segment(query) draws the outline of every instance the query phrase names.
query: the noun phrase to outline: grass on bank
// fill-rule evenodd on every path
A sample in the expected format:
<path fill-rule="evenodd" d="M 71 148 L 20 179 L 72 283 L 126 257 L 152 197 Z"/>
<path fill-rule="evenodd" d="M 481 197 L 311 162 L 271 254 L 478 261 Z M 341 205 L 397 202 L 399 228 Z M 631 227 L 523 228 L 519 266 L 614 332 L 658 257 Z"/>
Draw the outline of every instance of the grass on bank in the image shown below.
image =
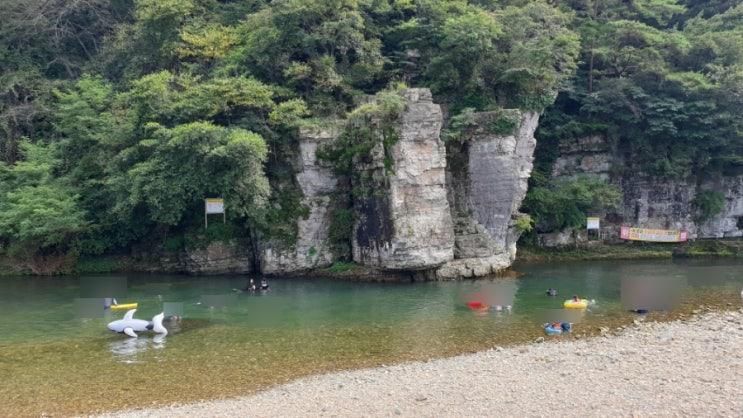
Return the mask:
<path fill-rule="evenodd" d="M 632 242 L 617 244 L 606 244 L 596 243 L 585 246 L 570 246 L 555 248 L 546 248 L 530 246 L 519 246 L 517 260 L 523 262 L 554 261 L 607 260 L 658 259 L 676 257 L 722 257 L 743 258 L 743 240 L 696 240 L 696 241 L 679 244 L 675 244 Z"/>

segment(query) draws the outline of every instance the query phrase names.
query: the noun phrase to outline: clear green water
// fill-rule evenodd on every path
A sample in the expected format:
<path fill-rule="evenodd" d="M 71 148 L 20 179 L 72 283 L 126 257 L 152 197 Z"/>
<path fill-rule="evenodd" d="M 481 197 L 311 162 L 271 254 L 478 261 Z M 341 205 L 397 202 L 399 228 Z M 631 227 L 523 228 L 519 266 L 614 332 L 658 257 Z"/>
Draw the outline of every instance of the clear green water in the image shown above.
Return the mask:
<path fill-rule="evenodd" d="M 495 346 L 529 341 L 543 334 L 540 324 L 549 319 L 570 319 L 575 322 L 575 334 L 592 333 L 600 326 L 622 325 L 635 317 L 622 308 L 620 293 L 622 279 L 665 280 L 682 290 L 678 307 L 668 313 L 652 315 L 660 320 L 701 305 L 739 306 L 743 263 L 718 260 L 684 262 L 592 262 L 516 266 L 522 277 L 474 281 L 434 283 L 354 283 L 325 280 L 271 279 L 271 292 L 262 295 L 236 294 L 231 289 L 245 287 L 245 277 L 192 278 L 179 276 L 143 275 L 118 276 L 127 281 L 126 295 L 116 295 L 120 302 L 138 301 L 137 318 L 148 319 L 163 309 L 164 304 L 182 304 L 183 321 L 162 342 L 145 332 L 136 340 L 107 331 L 105 324 L 122 316 L 124 312 L 104 313 L 103 309 L 82 315 L 79 298 L 87 295 L 80 278 L 0 278 L 0 415 L 68 414 L 244 394 L 308 374 L 401 361 L 446 356 Z M 466 308 L 465 302 L 476 297 L 514 306 L 511 312 L 477 314 Z M 567 318 L 561 302 L 574 293 L 598 301 L 594 308 Z M 549 298 L 543 293 L 551 286 L 561 291 L 557 298 Z"/>

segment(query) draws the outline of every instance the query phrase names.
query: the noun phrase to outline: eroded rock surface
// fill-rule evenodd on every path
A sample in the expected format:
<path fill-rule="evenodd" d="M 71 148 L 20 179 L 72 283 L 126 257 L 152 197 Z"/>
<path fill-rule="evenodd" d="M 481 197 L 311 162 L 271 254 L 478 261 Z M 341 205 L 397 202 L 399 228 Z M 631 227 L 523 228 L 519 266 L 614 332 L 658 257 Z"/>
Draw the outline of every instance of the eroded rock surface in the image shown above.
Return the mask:
<path fill-rule="evenodd" d="M 391 171 L 384 166 L 385 151 L 379 146 L 371 163 L 359 168 L 364 171 L 367 191 L 363 197 L 354 198 L 357 221 L 354 231 L 353 250 L 354 261 L 369 266 L 397 270 L 421 270 L 439 266 L 453 258 L 454 237 L 445 181 L 446 154 L 444 145 L 440 138 L 442 115 L 440 106 L 433 103 L 430 91 L 426 89 L 409 89 L 404 92 L 407 104 L 402 116 L 398 139 L 391 147 L 388 158 L 392 158 Z"/>
<path fill-rule="evenodd" d="M 618 240 L 619 228 L 622 224 L 645 228 L 686 230 L 691 238 L 726 238 L 743 236 L 743 176 L 716 176 L 708 178 L 683 178 L 679 179 L 655 177 L 648 174 L 631 170 L 624 175 L 621 169 L 612 174 L 612 167 L 621 167 L 626 165 L 619 153 L 613 148 L 604 136 L 597 135 L 563 141 L 559 147 L 560 154 L 554 163 L 552 175 L 558 179 L 569 179 L 581 175 L 601 178 L 617 186 L 624 196 L 618 208 L 602 214 L 602 238 L 609 240 Z M 725 199 L 723 210 L 711 218 L 700 222 L 695 214 L 695 198 L 704 191 L 721 193 Z M 569 230 L 552 234 L 541 234 L 545 245 L 571 245 L 580 243 Z M 557 241 L 552 239 L 557 233 L 561 239 Z"/>
<path fill-rule="evenodd" d="M 533 153 L 536 146 L 534 135 L 539 119 L 539 113 L 515 111 L 518 123 L 512 134 L 496 134 L 488 131 L 489 122 L 494 116 L 489 113 L 477 114 L 479 128 L 466 143 L 450 147 L 448 180 L 450 203 L 453 209 L 456 241 L 455 259 L 443 266 L 434 273 L 437 279 L 480 276 L 499 272 L 510 266 L 516 256 L 516 242 L 521 235 L 515 226 L 515 221 L 520 215 L 518 210 L 526 194 L 533 165 Z"/>
<path fill-rule="evenodd" d="M 253 272 L 253 262 L 252 253 L 248 247 L 235 242 L 212 242 L 203 248 L 187 249 L 183 254 L 181 258 L 182 270 L 189 274 L 202 275 L 229 274 L 247 274 Z"/>
<path fill-rule="evenodd" d="M 303 129 L 300 133 L 296 179 L 303 194 L 302 204 L 309 208 L 309 216 L 297 220 L 297 240 L 291 247 L 278 242 L 265 243 L 261 252 L 261 271 L 265 274 L 279 274 L 326 267 L 332 264 L 334 257 L 328 238 L 330 225 L 330 211 L 333 197 L 338 185 L 338 180 L 330 167 L 318 159 L 317 152 L 320 146 L 336 139 L 339 132 L 333 127 L 322 129 Z"/>

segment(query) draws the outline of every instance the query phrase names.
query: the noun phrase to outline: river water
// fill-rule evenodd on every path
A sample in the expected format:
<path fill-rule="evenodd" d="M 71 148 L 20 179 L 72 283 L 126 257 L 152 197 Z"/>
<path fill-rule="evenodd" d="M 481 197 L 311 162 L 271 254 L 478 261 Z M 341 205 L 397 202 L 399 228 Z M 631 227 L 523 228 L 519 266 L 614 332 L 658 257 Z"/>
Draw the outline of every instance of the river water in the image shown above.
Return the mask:
<path fill-rule="evenodd" d="M 312 279 L 272 279 L 270 292 L 253 294 L 232 291 L 246 286 L 245 276 L 195 277 L 156 275 L 122 275 L 54 278 L 0 277 L 0 416 L 79 413 L 198 400 L 245 394 L 310 374 L 413 360 L 422 360 L 530 341 L 544 335 L 541 325 L 544 321 L 567 320 L 574 323 L 574 335 L 549 338 L 566 338 L 595 333 L 600 326 L 614 327 L 629 323 L 638 315 L 627 311 L 628 303 L 639 287 L 663 300 L 665 309 L 648 315 L 650 319 L 665 320 L 691 311 L 701 305 L 739 308 L 743 284 L 742 263 L 728 260 L 685 261 L 621 261 L 516 265 L 520 277 L 456 282 L 426 283 L 357 283 Z M 180 323 L 167 323 L 171 333 L 162 339 L 145 332 L 136 340 L 106 330 L 107 322 L 123 317 L 123 312 L 104 311 L 101 296 L 108 291 L 121 303 L 136 302 L 140 305 L 134 317 L 148 320 L 161 311 L 182 316 Z M 562 302 L 574 294 L 596 301 L 587 311 L 563 310 Z M 472 312 L 465 303 L 474 300 L 505 307 L 502 311 Z M 545 290 L 551 287 L 559 290 L 559 297 L 546 297 Z"/>

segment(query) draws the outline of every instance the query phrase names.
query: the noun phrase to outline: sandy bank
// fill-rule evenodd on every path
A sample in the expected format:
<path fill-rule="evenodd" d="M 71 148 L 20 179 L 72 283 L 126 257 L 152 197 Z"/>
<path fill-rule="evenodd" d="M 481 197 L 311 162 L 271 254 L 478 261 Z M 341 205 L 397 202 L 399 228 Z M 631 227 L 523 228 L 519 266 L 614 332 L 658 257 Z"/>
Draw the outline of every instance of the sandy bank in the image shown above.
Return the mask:
<path fill-rule="evenodd" d="M 431 416 L 564 416 L 577 414 L 592 416 L 743 416 L 743 310 L 733 312 L 711 313 L 688 320 L 669 323 L 639 323 L 616 336 L 552 343 L 559 338 L 548 338 L 546 343 L 497 349 L 446 359 L 310 377 L 248 397 L 146 410 L 129 411 L 114 415 L 120 417 L 162 416 L 167 417 L 213 416 Z"/>

